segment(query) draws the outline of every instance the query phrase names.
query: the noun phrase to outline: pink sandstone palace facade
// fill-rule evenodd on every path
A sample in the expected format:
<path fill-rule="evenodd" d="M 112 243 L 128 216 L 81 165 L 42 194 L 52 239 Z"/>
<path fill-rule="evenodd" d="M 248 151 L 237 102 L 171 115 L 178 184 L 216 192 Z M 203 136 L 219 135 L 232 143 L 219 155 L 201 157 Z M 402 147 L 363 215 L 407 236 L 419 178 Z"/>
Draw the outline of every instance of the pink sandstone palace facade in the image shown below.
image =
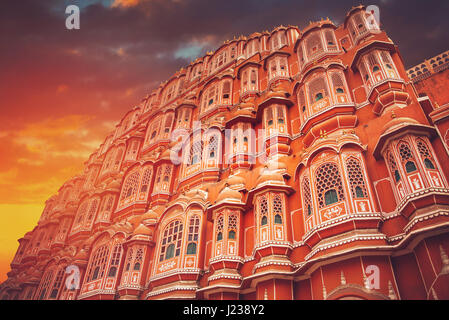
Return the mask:
<path fill-rule="evenodd" d="M 406 71 L 398 48 L 362 5 L 351 9 L 340 26 L 327 19 L 312 23 L 304 29 L 288 26 L 232 40 L 181 69 L 142 100 L 140 104 L 128 111 L 86 163 L 84 172 L 64 183 L 57 194 L 49 199 L 36 227 L 21 238 L 6 281 L 0 287 L 0 299 L 44 300 L 103 299 L 270 299 L 449 299 L 449 76 L 447 52 Z"/>

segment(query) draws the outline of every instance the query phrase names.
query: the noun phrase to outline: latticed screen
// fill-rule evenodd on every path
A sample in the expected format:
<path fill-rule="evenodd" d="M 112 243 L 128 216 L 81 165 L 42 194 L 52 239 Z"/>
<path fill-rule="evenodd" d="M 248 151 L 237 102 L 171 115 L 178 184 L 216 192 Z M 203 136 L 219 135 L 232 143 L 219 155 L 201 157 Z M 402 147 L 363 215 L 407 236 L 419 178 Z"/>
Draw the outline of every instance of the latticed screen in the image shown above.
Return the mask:
<path fill-rule="evenodd" d="M 221 241 L 223 238 L 223 233 L 224 219 L 223 215 L 221 215 L 217 218 L 216 229 L 216 235 L 217 241 Z"/>
<path fill-rule="evenodd" d="M 282 224 L 282 220 L 283 206 L 282 199 L 280 195 L 276 194 L 275 196 L 274 194 L 273 205 L 274 222 L 277 224 Z"/>
<path fill-rule="evenodd" d="M 238 216 L 235 214 L 231 214 L 228 218 L 228 239 L 235 239 L 236 234 L 237 230 L 238 220 Z"/>
<path fill-rule="evenodd" d="M 345 87 L 342 75 L 339 73 L 332 73 L 331 78 L 334 89 L 336 92 L 337 93 L 343 93 L 345 88 Z"/>
<path fill-rule="evenodd" d="M 308 177 L 305 177 L 302 182 L 302 192 L 304 204 L 305 208 L 304 207 L 304 211 L 309 217 L 312 213 L 312 199 L 311 195 L 310 182 Z"/>
<path fill-rule="evenodd" d="M 217 153 L 218 143 L 218 137 L 215 135 L 213 135 L 209 140 L 208 144 L 208 148 L 209 158 L 213 158 L 215 157 Z"/>
<path fill-rule="evenodd" d="M 396 183 L 400 181 L 401 179 L 397 165 L 393 155 L 390 151 L 387 156 L 387 159 L 389 167 L 394 177 Z"/>
<path fill-rule="evenodd" d="M 230 98 L 231 87 L 231 83 L 230 81 L 226 81 L 223 83 L 222 96 L 223 94 L 223 99 L 227 99 Z"/>
<path fill-rule="evenodd" d="M 267 196 L 262 196 L 260 199 L 259 205 L 261 226 L 268 224 L 268 201 L 266 197 Z"/>
<path fill-rule="evenodd" d="M 142 179 L 141 188 L 140 192 L 145 192 L 149 189 L 148 188 L 152 174 L 152 169 L 151 167 L 147 167 L 144 171 Z"/>
<path fill-rule="evenodd" d="M 329 95 L 326 81 L 324 75 L 320 75 L 320 76 L 310 81 L 308 85 L 309 93 L 309 101 L 314 102 L 315 102 Z"/>
<path fill-rule="evenodd" d="M 113 202 L 114 200 L 114 196 L 109 196 L 108 199 L 107 203 L 106 210 L 109 211 L 112 209 Z"/>
<path fill-rule="evenodd" d="M 125 270 L 128 271 L 129 271 L 130 267 L 133 257 L 133 249 L 131 248 L 128 249 L 128 254 L 126 267 Z"/>
<path fill-rule="evenodd" d="M 88 202 L 86 201 L 82 203 L 78 211 L 77 221 L 76 221 L 78 224 L 82 222 L 85 214 L 87 210 Z"/>
<path fill-rule="evenodd" d="M 202 141 L 198 141 L 194 143 L 191 148 L 190 155 L 189 164 L 192 165 L 193 165 L 200 162 L 203 148 L 203 143 Z"/>
<path fill-rule="evenodd" d="M 362 17 L 361 13 L 357 13 L 359 14 L 354 15 L 354 21 L 357 28 L 359 34 L 362 34 L 367 31 L 367 30 L 364 19 Z"/>
<path fill-rule="evenodd" d="M 420 155 L 427 169 L 435 169 L 434 160 L 433 162 L 433 157 L 425 141 L 421 139 L 418 139 L 416 142 L 418 149 Z"/>
<path fill-rule="evenodd" d="M 406 161 L 410 159 L 413 159 L 413 154 L 412 156 L 411 150 L 408 144 L 404 142 L 400 142 L 402 143 L 399 146 L 399 150 L 400 156 L 402 161 Z"/>
<path fill-rule="evenodd" d="M 306 110 L 306 102 L 305 97 L 304 90 L 305 89 L 301 88 L 298 93 L 298 96 L 299 106 L 303 114 L 305 114 Z"/>
<path fill-rule="evenodd" d="M 382 51 L 380 52 L 382 61 L 386 64 L 392 64 L 392 60 L 390 54 L 386 51 Z"/>
<path fill-rule="evenodd" d="M 344 196 L 343 187 L 340 172 L 338 168 L 337 164 L 329 162 L 322 165 L 317 169 L 316 174 L 317 187 L 318 197 L 318 203 L 320 209 L 326 206 L 345 199 Z"/>
<path fill-rule="evenodd" d="M 379 63 L 376 55 L 375 52 L 371 52 L 367 57 L 369 66 L 372 71 L 374 72 L 378 71 L 379 65 Z"/>
<path fill-rule="evenodd" d="M 173 118 L 173 116 L 174 115 L 170 114 L 166 116 L 165 121 L 165 128 L 164 132 L 167 133 L 169 132 L 172 124 Z"/>
<path fill-rule="evenodd" d="M 136 253 L 136 255 L 133 269 L 134 271 L 138 271 L 140 270 L 143 259 L 143 249 L 141 248 L 139 248 Z"/>
<path fill-rule="evenodd" d="M 162 242 L 160 257 L 160 261 L 163 261 L 165 259 L 169 259 L 175 256 L 179 256 L 182 242 L 182 238 L 183 224 L 179 220 L 175 220 L 169 224 L 169 226 L 165 229 L 163 237 Z"/>
<path fill-rule="evenodd" d="M 93 200 L 91 205 L 90 208 L 88 218 L 87 217 L 88 222 L 92 220 L 96 212 L 98 204 L 98 200 L 96 199 L 94 200 Z"/>
<path fill-rule="evenodd" d="M 337 48 L 336 41 L 334 36 L 334 32 L 331 30 L 326 30 L 325 33 L 324 33 L 328 49 L 335 49 Z"/>
<path fill-rule="evenodd" d="M 407 142 L 402 141 L 398 146 L 400 156 L 401 160 L 405 167 L 406 172 L 409 173 L 413 172 L 417 170 L 413 155 L 409 145 Z"/>
<path fill-rule="evenodd" d="M 321 38 L 319 30 L 314 32 L 308 38 L 306 42 L 306 46 L 307 54 L 309 58 L 314 56 L 316 54 L 323 51 L 323 47 Z"/>
<path fill-rule="evenodd" d="M 368 194 L 363 173 L 359 160 L 354 158 L 349 158 L 346 163 L 346 167 L 348 172 L 349 181 L 353 198 L 368 198 Z"/>
<path fill-rule="evenodd" d="M 118 168 L 122 159 L 123 153 L 123 148 L 121 148 L 117 149 L 115 160 L 114 169 L 114 170 L 118 170 Z"/>
<path fill-rule="evenodd" d="M 127 178 L 123 188 L 121 200 L 129 198 L 134 195 L 135 192 L 137 191 L 139 179 L 139 171 L 138 173 L 137 171 L 133 173 Z"/>

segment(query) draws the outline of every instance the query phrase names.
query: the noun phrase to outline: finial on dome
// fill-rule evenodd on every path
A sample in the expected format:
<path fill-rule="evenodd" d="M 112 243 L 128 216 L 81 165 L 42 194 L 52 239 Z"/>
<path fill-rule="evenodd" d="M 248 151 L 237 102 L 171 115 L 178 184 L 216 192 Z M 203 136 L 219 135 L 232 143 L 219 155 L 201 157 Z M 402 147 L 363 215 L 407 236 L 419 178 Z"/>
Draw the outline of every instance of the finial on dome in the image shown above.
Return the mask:
<path fill-rule="evenodd" d="M 392 284 L 391 281 L 388 281 L 389 297 L 392 300 L 397 300 L 397 296 L 395 292 Z"/>
<path fill-rule="evenodd" d="M 346 285 L 346 281 L 343 271 L 341 271 L 341 278 L 340 276 L 341 280 L 340 278 L 341 282 L 341 285 Z"/>

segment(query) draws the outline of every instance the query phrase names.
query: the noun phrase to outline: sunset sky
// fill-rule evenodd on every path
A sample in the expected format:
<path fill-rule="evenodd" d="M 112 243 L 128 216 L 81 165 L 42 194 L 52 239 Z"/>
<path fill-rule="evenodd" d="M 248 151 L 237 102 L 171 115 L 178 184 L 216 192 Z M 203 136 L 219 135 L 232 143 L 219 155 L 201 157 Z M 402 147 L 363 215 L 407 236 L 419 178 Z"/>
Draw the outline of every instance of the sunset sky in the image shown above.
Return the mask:
<path fill-rule="evenodd" d="M 36 225 L 46 199 L 57 192 L 62 183 L 82 170 L 84 161 L 104 139 L 127 110 L 140 102 L 143 97 L 181 67 L 208 51 L 216 48 L 225 40 L 259 31 L 270 30 L 279 25 L 296 25 L 303 29 L 311 21 L 328 17 L 338 24 L 342 23 L 347 11 L 361 1 L 239 0 L 78 0 L 1 0 L 0 5 L 0 195 L 0 282 L 4 281 L 11 261 L 18 245 L 17 240 Z M 449 18 L 449 1 L 395 0 L 367 1 L 380 7 L 382 27 L 399 47 L 407 67 L 449 49 Z M 65 7 L 72 3 L 81 7 L 81 30 L 66 30 L 65 25 Z"/>

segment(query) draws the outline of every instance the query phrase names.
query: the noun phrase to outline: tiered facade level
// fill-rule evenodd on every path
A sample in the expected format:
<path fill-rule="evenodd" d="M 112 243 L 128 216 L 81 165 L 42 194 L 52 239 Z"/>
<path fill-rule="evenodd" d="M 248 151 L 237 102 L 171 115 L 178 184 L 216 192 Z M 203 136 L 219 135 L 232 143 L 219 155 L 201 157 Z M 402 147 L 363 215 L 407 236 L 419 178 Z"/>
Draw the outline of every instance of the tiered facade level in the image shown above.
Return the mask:
<path fill-rule="evenodd" d="M 362 6 L 351 9 L 342 25 L 336 27 L 329 19 L 313 23 L 303 30 L 290 26 L 227 41 L 217 50 L 183 68 L 129 111 L 86 163 L 84 172 L 64 183 L 57 194 L 48 200 L 37 226 L 22 238 L 6 281 L 0 288 L 1 299 L 404 299 L 449 299 L 449 194 L 448 185 L 449 99 L 439 103 L 414 87 L 420 85 L 431 91 L 433 86 L 418 81 L 410 82 L 397 47 L 378 26 L 375 19 Z M 65 285 L 77 283 L 77 269 L 80 277 L 78 290 Z M 434 73 L 448 72 L 434 68 Z"/>

